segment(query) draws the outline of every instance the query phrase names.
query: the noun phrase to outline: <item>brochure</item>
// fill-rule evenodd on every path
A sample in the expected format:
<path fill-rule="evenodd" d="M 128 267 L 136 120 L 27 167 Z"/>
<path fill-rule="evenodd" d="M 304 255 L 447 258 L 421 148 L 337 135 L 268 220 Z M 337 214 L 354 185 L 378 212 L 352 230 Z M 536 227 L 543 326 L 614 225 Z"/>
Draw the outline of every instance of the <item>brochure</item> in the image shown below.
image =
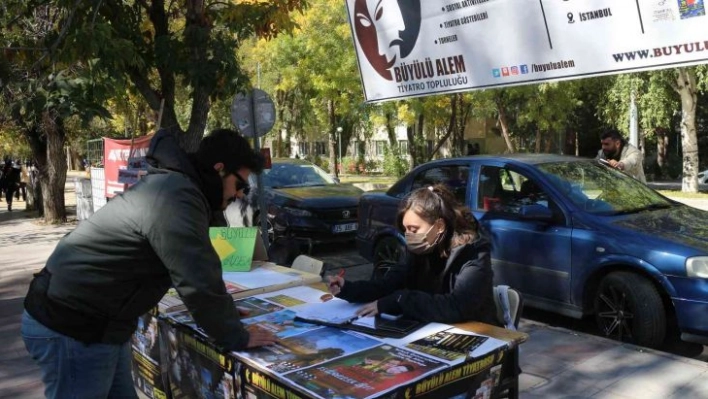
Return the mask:
<path fill-rule="evenodd" d="M 295 312 L 286 309 L 280 311 L 246 319 L 243 320 L 243 323 L 249 325 L 257 325 L 267 330 L 272 332 L 279 338 L 285 338 L 323 327 L 297 320 L 295 320 Z"/>
<path fill-rule="evenodd" d="M 478 335 L 470 333 L 465 333 L 460 330 L 446 330 L 425 337 L 410 343 L 405 347 L 445 360 L 453 361 L 460 359 L 465 359 L 469 353 L 473 351 L 486 341 L 488 337 Z"/>
<path fill-rule="evenodd" d="M 324 302 L 310 303 L 297 306 L 291 308 L 297 315 L 298 318 L 309 321 L 325 323 L 331 325 L 339 325 L 349 323 L 358 318 L 356 312 L 361 308 L 362 304 L 351 303 L 347 301 L 337 298 Z"/>
<path fill-rule="evenodd" d="M 323 302 L 322 297 L 327 294 L 320 290 L 307 286 L 297 286 L 258 295 L 256 297 L 288 307 L 296 306 L 306 303 L 318 303 Z"/>
<path fill-rule="evenodd" d="M 319 365 L 285 374 L 284 378 L 289 380 L 321 398 L 365 398 L 377 396 L 446 367 L 445 364 L 409 351 L 388 345 L 379 346 L 323 363 Z"/>
<path fill-rule="evenodd" d="M 308 367 L 329 360 L 370 348 L 382 344 L 378 340 L 356 333 L 328 327 L 310 331 L 283 339 L 276 344 L 247 350 L 235 353 L 239 357 L 249 359 L 277 373 L 283 373 Z"/>
<path fill-rule="evenodd" d="M 257 298 L 250 297 L 248 298 L 240 299 L 234 301 L 234 305 L 238 308 L 240 312 L 248 312 L 248 314 L 240 316 L 242 320 L 278 311 L 283 309 L 283 307 Z M 203 336 L 208 336 L 204 330 L 196 324 L 189 311 L 187 309 L 169 313 L 168 312 L 167 317 L 178 323 L 189 327 Z"/>

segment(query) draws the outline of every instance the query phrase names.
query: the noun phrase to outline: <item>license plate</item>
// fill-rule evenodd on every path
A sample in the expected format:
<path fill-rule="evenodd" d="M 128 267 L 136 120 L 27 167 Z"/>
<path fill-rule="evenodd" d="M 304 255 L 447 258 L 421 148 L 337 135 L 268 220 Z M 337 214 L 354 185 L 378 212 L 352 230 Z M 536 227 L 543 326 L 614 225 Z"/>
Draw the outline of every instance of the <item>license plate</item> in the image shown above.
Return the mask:
<path fill-rule="evenodd" d="M 336 233 L 340 233 L 353 231 L 357 230 L 358 224 L 356 223 L 347 223 L 349 224 L 345 224 L 337 225 L 333 226 L 333 232 Z"/>

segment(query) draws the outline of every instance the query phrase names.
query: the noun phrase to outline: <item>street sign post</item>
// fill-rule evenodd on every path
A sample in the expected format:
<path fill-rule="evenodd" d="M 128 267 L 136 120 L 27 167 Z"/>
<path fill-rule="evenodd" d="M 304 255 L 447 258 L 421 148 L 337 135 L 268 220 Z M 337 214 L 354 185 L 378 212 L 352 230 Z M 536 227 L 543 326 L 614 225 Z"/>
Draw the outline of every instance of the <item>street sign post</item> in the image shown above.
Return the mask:
<path fill-rule="evenodd" d="M 231 107 L 231 116 L 232 122 L 238 129 L 243 136 L 254 139 L 254 150 L 260 153 L 260 138 L 269 132 L 273 127 L 275 123 L 275 107 L 273 102 L 269 95 L 264 91 L 259 89 L 254 89 L 248 93 L 238 93 L 233 100 Z M 261 232 L 264 244 L 268 250 L 270 244 L 268 240 L 267 216 L 262 175 L 258 174 L 257 179 L 258 205 L 260 217 Z"/>

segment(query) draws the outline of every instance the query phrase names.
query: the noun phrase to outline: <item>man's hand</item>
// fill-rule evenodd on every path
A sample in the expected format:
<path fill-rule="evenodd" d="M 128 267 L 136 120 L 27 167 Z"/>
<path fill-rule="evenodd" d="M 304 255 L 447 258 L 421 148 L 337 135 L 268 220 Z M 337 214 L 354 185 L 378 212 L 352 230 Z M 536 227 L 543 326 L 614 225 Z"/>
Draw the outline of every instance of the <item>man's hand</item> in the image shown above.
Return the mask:
<path fill-rule="evenodd" d="M 609 159 L 608 162 L 611 167 L 622 170 L 623 169 L 623 165 L 619 162 L 615 160 L 611 159 Z"/>
<path fill-rule="evenodd" d="M 363 306 L 359 309 L 357 310 L 356 314 L 361 317 L 374 316 L 376 316 L 379 312 L 378 313 L 378 308 L 377 301 L 374 301 Z"/>
<path fill-rule="evenodd" d="M 243 317 L 248 316 L 251 312 L 250 310 L 246 308 L 240 307 L 236 306 L 238 307 L 236 307 L 238 311 L 240 316 Z"/>
<path fill-rule="evenodd" d="M 247 328 L 250 334 L 249 340 L 246 348 L 251 348 L 274 344 L 278 341 L 277 337 L 272 333 L 256 325 L 252 325 Z"/>

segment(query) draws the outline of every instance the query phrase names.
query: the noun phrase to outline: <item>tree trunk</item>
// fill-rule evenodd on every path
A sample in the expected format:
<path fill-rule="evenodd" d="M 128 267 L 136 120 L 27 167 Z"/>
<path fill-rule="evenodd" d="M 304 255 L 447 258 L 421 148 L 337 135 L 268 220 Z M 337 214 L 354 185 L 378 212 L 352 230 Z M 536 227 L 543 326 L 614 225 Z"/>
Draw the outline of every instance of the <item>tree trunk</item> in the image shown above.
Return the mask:
<path fill-rule="evenodd" d="M 416 143 L 420 143 L 419 151 L 416 150 L 417 158 L 413 159 L 412 167 L 418 164 L 423 162 L 424 158 L 423 156 L 424 154 L 425 143 L 426 143 L 424 135 L 424 129 L 425 121 L 424 114 L 421 112 L 418 117 L 418 121 L 416 125 L 415 137 Z"/>
<path fill-rule="evenodd" d="M 47 153 L 45 169 L 47 174 L 41 173 L 42 168 L 40 167 L 40 182 L 43 199 L 44 217 L 45 222 L 53 224 L 66 222 L 65 195 L 65 188 L 67 167 L 63 149 L 65 144 L 66 139 L 63 121 L 60 117 L 52 115 L 46 111 L 43 120 L 43 126 L 47 144 L 46 149 Z M 42 179 L 43 174 L 45 178 Z"/>
<path fill-rule="evenodd" d="M 510 135 L 508 128 L 508 123 L 506 114 L 505 109 L 500 99 L 496 101 L 498 116 L 498 121 L 501 127 L 502 135 L 506 143 L 508 152 L 511 153 L 516 153 L 516 148 L 511 140 Z"/>
<path fill-rule="evenodd" d="M 471 112 L 471 104 L 466 103 L 462 93 L 455 94 L 458 98 L 459 108 L 458 116 L 456 118 L 455 123 L 456 131 L 453 136 L 453 143 L 451 152 L 453 156 L 460 156 L 466 154 L 465 147 L 464 134 L 468 119 Z"/>
<path fill-rule="evenodd" d="M 392 150 L 396 148 L 397 144 L 397 138 L 394 123 L 393 117 L 391 113 L 386 113 L 385 117 L 386 119 L 386 129 L 388 137 L 390 147 Z"/>
<path fill-rule="evenodd" d="M 667 134 L 666 135 L 666 130 L 662 128 L 658 128 L 655 133 L 657 138 L 657 164 L 662 171 L 663 175 L 663 169 L 667 166 L 668 150 L 669 138 Z"/>
<path fill-rule="evenodd" d="M 445 135 L 442 137 L 434 148 L 432 152 L 428 157 L 428 161 L 432 160 L 437 152 L 441 147 L 449 138 L 455 130 L 455 123 L 457 116 L 458 108 L 458 104 L 457 97 L 454 95 L 449 96 L 451 103 L 451 111 L 448 126 Z"/>
<path fill-rule="evenodd" d="M 536 133 L 535 143 L 535 147 L 534 152 L 536 153 L 540 153 L 541 151 L 542 138 L 543 138 L 541 129 L 537 128 Z"/>
<path fill-rule="evenodd" d="M 334 101 L 330 98 L 327 103 L 328 107 L 329 121 L 330 129 L 329 152 L 329 159 L 330 173 L 334 175 L 335 177 L 339 177 L 337 165 L 338 160 L 336 150 L 336 142 L 337 136 L 336 127 L 336 117 Z"/>
<path fill-rule="evenodd" d="M 28 170 L 29 177 L 29 181 L 26 188 L 27 193 L 26 210 L 30 211 L 39 210 L 39 216 L 43 216 L 42 202 L 41 187 L 38 176 L 39 176 L 38 171 L 35 166 L 32 170 Z"/>
<path fill-rule="evenodd" d="M 682 110 L 681 131 L 681 136 L 683 155 L 683 168 L 682 191 L 698 193 L 698 176 L 699 159 L 696 128 L 697 85 L 695 70 L 689 67 L 677 68 L 677 85 L 675 88 L 681 99 Z"/>
<path fill-rule="evenodd" d="M 79 153 L 75 150 L 71 148 L 70 149 L 70 155 L 72 163 L 73 169 L 71 170 L 79 170 L 83 171 L 85 169 L 83 163 L 82 159 Z"/>
<path fill-rule="evenodd" d="M 548 132 L 545 139 L 544 153 L 551 153 L 551 149 L 553 142 L 553 136 L 552 132 Z"/>
<path fill-rule="evenodd" d="M 43 216 L 43 207 L 40 182 L 46 175 L 47 153 L 47 147 L 46 142 L 37 124 L 31 124 L 23 130 L 23 134 L 27 140 L 29 144 L 35 164 L 30 173 L 30 182 L 28 188 L 28 200 L 26 206 L 26 210 L 38 210 L 39 216 Z M 13 113 L 13 118 L 17 121 L 22 121 L 21 117 L 18 113 Z"/>

